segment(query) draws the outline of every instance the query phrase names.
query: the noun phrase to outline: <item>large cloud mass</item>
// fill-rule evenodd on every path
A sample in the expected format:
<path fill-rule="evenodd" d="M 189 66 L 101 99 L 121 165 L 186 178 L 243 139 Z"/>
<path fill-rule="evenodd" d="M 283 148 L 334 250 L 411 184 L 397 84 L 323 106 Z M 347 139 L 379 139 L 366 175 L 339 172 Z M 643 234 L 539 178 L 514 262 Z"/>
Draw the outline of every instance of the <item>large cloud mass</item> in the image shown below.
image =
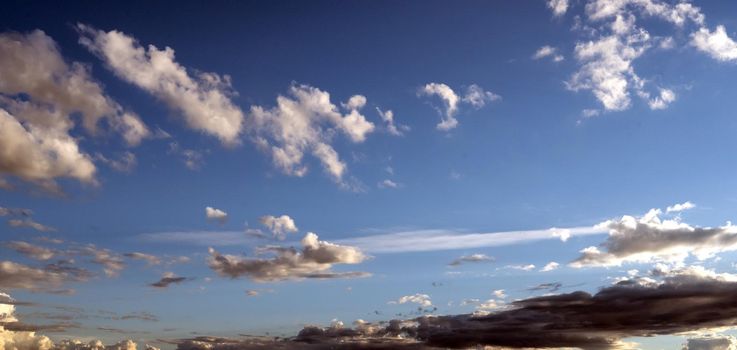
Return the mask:
<path fill-rule="evenodd" d="M 637 217 L 626 215 L 618 219 L 609 220 L 598 225 L 600 228 L 609 230 L 609 238 L 599 247 L 592 246 L 581 251 L 581 256 L 574 261 L 571 265 L 575 267 L 594 266 L 617 266 L 627 262 L 681 262 L 686 258 L 692 255 L 701 260 L 711 257 L 720 252 L 737 250 L 737 227 L 729 223 L 719 227 L 701 227 L 693 226 L 683 222 L 677 217 L 670 219 L 661 219 L 662 211 L 658 209 L 653 209 L 643 216 Z"/>
<path fill-rule="evenodd" d="M 90 155 L 81 150 L 78 139 L 70 133 L 77 124 L 71 114 L 78 113 L 81 117 L 81 126 L 89 135 L 101 135 L 102 120 L 111 130 L 120 134 L 129 145 L 136 145 L 151 133 L 137 115 L 123 109 L 120 105 L 105 94 L 101 86 L 91 78 L 88 67 L 76 62 L 70 65 L 63 59 L 55 42 L 42 31 L 37 30 L 27 34 L 9 33 L 0 33 L 0 127 L 0 172 L 15 176 L 23 180 L 38 184 L 48 189 L 57 191 L 55 179 L 66 177 L 90 184 L 96 183 L 96 168 Z"/>
<path fill-rule="evenodd" d="M 80 43 L 101 58 L 114 73 L 122 79 L 135 85 L 157 97 L 171 108 L 181 112 L 187 126 L 219 138 L 225 144 L 237 144 L 244 118 L 242 111 L 230 100 L 235 93 L 231 87 L 230 76 L 221 76 L 215 73 L 201 72 L 194 76 L 175 60 L 174 49 L 167 47 L 162 50 L 152 45 L 146 49 L 137 42 L 135 38 L 115 30 L 106 32 L 79 23 Z"/>

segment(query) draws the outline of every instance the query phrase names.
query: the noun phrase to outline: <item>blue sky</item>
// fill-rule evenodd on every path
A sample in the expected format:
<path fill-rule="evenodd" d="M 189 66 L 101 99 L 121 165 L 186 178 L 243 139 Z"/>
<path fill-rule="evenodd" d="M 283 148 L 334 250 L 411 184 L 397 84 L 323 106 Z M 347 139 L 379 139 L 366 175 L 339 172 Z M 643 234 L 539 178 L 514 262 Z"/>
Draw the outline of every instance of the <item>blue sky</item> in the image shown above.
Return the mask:
<path fill-rule="evenodd" d="M 737 4 L 713 1 L 607 0 L 518 1 L 367 1 L 166 3 L 8 3 L 0 17 L 0 191 L 1 239 L 0 291 L 33 306 L 15 305 L 15 316 L 54 340 L 99 338 L 110 344 L 124 338 L 164 348 L 176 348 L 176 340 L 202 335 L 237 337 L 241 334 L 294 335 L 307 324 L 328 327 L 333 321 L 405 319 L 513 310 L 515 300 L 580 290 L 593 293 L 627 279 L 641 288 L 656 288 L 688 276 L 731 285 L 736 246 L 731 241 L 737 197 L 733 151 L 737 145 L 737 93 L 730 78 L 737 72 Z M 709 341 L 731 340 L 731 330 L 706 332 L 715 324 L 689 325 L 674 331 L 634 330 L 614 337 L 648 350 L 680 347 L 689 337 L 675 334 L 699 329 Z M 54 270 L 48 265 L 63 260 L 60 265 L 84 270 Z"/>

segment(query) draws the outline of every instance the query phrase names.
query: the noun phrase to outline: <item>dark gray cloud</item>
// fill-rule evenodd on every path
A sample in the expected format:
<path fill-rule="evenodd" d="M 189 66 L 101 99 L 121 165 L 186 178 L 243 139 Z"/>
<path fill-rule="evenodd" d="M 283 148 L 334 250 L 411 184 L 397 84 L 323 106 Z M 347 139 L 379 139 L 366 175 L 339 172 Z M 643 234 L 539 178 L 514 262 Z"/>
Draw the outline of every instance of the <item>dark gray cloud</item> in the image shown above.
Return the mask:
<path fill-rule="evenodd" d="M 412 348 L 436 347 L 443 348 L 467 348 L 482 345 L 506 348 L 547 348 L 616 349 L 626 347 L 622 339 L 681 333 L 691 331 L 737 325 L 737 275 L 717 274 L 702 268 L 691 268 L 671 272 L 661 279 L 633 279 L 623 280 L 592 295 L 584 291 L 530 298 L 513 302 L 510 308 L 485 315 L 469 314 L 442 316 L 424 316 L 409 320 L 394 320 L 387 322 L 370 323 L 359 321 L 351 328 L 333 325 L 326 328 L 310 326 L 305 328 L 295 337 L 273 341 L 267 345 L 250 341 L 191 340 L 180 342 L 178 350 L 211 349 L 232 349 L 291 348 Z"/>
<path fill-rule="evenodd" d="M 157 288 L 168 288 L 172 284 L 179 284 L 186 281 L 192 279 L 190 278 L 177 276 L 172 273 L 165 273 L 159 281 L 150 284 L 150 286 Z"/>

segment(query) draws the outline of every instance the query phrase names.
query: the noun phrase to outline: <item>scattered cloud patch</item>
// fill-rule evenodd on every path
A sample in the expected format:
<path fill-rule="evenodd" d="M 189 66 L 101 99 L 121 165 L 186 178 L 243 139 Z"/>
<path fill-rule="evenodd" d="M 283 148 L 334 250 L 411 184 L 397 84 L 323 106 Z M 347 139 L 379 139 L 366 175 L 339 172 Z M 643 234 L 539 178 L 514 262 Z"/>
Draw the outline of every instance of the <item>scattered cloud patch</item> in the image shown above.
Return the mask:
<path fill-rule="evenodd" d="M 558 49 L 548 45 L 546 45 L 541 47 L 533 54 L 532 59 L 537 60 L 547 57 L 550 57 L 552 61 L 556 62 L 560 62 L 565 59 L 563 55 L 559 54 Z"/>
<path fill-rule="evenodd" d="M 492 262 L 496 260 L 492 257 L 484 254 L 477 253 L 470 255 L 462 256 L 454 260 L 447 265 L 452 266 L 457 266 L 468 263 Z"/>
<path fill-rule="evenodd" d="M 260 218 L 260 223 L 270 230 L 275 238 L 282 240 L 285 238 L 288 233 L 294 233 L 298 232 L 298 228 L 295 223 L 295 222 L 290 216 L 286 215 L 277 216 L 268 215 Z"/>
<path fill-rule="evenodd" d="M 221 223 L 221 224 L 226 222 L 228 218 L 228 214 L 224 211 L 223 210 L 207 206 L 205 209 L 205 215 L 207 219 L 207 220 L 214 221 Z"/>

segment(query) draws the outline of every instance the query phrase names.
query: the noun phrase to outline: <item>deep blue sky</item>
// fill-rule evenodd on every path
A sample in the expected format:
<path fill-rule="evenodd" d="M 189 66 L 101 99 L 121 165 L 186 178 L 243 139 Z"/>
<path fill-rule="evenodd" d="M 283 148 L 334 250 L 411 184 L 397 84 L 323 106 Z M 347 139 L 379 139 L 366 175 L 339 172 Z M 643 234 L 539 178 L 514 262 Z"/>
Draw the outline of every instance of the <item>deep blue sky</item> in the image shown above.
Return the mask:
<path fill-rule="evenodd" d="M 327 1 L 119 2 L 5 2 L 0 13 L 0 31 L 26 33 L 39 28 L 55 41 L 66 62 L 83 62 L 113 100 L 138 114 L 148 127 L 165 129 L 172 138 L 145 140 L 139 147 L 127 148 L 117 140 L 90 137 L 77 127 L 73 132 L 85 152 L 114 156 L 127 149 L 136 155 L 138 165 L 130 172 L 119 172 L 97 162 L 99 187 L 86 186 L 73 179 L 59 179 L 66 197 L 34 193 L 28 189 L 0 192 L 0 206 L 33 209 L 33 219 L 58 230 L 47 234 L 70 242 L 91 243 L 120 252 L 140 251 L 160 256 L 187 255 L 191 263 L 149 268 L 135 261 L 116 278 L 75 284 L 76 295 L 62 296 L 13 291 L 15 297 L 51 304 L 64 304 L 120 312 L 148 311 L 161 318 L 157 324 L 133 321 L 112 325 L 134 331 L 149 329 L 154 335 L 136 334 L 140 339 L 186 336 L 189 331 L 222 335 L 263 331 L 291 333 L 306 323 L 329 323 L 331 319 L 383 319 L 414 310 L 412 306 L 386 303 L 405 295 L 429 293 L 441 313 L 472 312 L 473 306 L 459 307 L 464 298 L 488 299 L 490 291 L 503 288 L 512 299 L 530 296 L 529 287 L 557 280 L 592 292 L 632 267 L 575 269 L 566 266 L 582 248 L 603 242 L 605 235 L 575 237 L 568 241 L 546 240 L 504 246 L 403 253 L 368 253 L 373 257 L 358 266 L 335 266 L 338 271 L 367 271 L 374 275 L 368 278 L 257 283 L 248 279 L 231 280 L 217 276 L 205 263 L 208 244 L 231 254 L 246 253 L 263 244 L 295 245 L 309 231 L 328 241 L 342 241 L 373 234 L 428 229 L 462 232 L 492 232 L 592 226 L 605 220 L 691 200 L 697 207 L 683 215 L 684 221 L 698 226 L 717 226 L 734 217 L 737 200 L 737 119 L 737 93 L 732 82 L 737 69 L 734 62 L 716 60 L 688 43 L 697 24 L 679 26 L 632 11 L 653 37 L 672 36 L 677 44 L 669 50 L 653 46 L 631 63 L 636 74 L 648 82 L 647 89 L 668 88 L 678 97 L 663 110 L 654 110 L 630 87 L 631 107 L 608 112 L 590 90 L 571 91 L 565 84 L 585 64 L 574 55 L 575 44 L 597 39 L 574 28 L 578 19 L 604 33 L 605 22 L 587 21 L 583 1 L 573 1 L 565 16 L 554 17 L 544 1 Z M 327 176 L 314 156 L 304 156 L 311 170 L 303 177 L 288 176 L 273 166 L 271 157 L 244 136 L 241 145 L 226 148 L 215 138 L 184 126 L 177 112 L 149 93 L 124 80 L 79 42 L 78 22 L 106 32 L 116 30 L 137 39 L 142 46 L 172 47 L 176 61 L 190 73 L 211 72 L 232 77 L 232 103 L 247 115 L 252 106 L 269 107 L 294 84 L 306 84 L 330 93 L 332 103 L 338 105 L 357 93 L 368 98 L 362 114 L 379 128 L 383 125 L 375 107 L 394 111 L 395 122 L 411 128 L 398 138 L 378 129 L 362 143 L 353 143 L 338 133 L 331 143 L 364 191 L 345 191 Z M 436 128 L 444 108 L 438 96 L 421 96 L 420 89 L 431 82 L 444 83 L 462 96 L 473 83 L 502 97 L 478 109 L 461 103 L 457 128 L 445 132 Z M 259 217 L 284 214 L 294 219 L 300 231 L 281 242 L 245 237 L 244 228 L 261 228 Z M 732 38 L 737 28 L 737 2 L 694 1 L 706 18 L 706 28 L 724 25 Z M 149 234 L 204 231 L 213 235 L 210 244 L 147 240 Z M 165 270 L 195 279 L 162 291 L 148 288 Z M 170 147 L 171 143 L 201 152 L 203 161 L 197 169 L 188 169 Z M 496 262 L 446 267 L 454 258 L 477 253 L 496 257 Z M 2 240 L 29 240 L 37 231 L 2 226 Z M 118 335 L 94 330 L 95 321 L 81 321 L 84 327 L 69 334 L 117 339 Z M 227 211 L 229 220 L 221 225 L 205 219 L 205 205 Z M 563 61 L 531 58 L 544 45 L 557 48 Z M 220 246 L 216 239 L 224 232 L 243 236 L 240 244 Z M 561 263 L 560 269 L 549 272 L 538 271 L 551 260 Z M 728 253 L 724 261 L 708 261 L 707 266 L 731 268 Z M 376 185 L 387 178 L 399 184 L 399 188 L 381 188 Z M 29 261 L 4 249 L 3 259 Z M 585 109 L 600 110 L 596 118 L 581 117 Z M 245 289 L 263 290 L 256 299 L 245 296 Z M 507 266 L 536 264 L 528 273 Z"/>

